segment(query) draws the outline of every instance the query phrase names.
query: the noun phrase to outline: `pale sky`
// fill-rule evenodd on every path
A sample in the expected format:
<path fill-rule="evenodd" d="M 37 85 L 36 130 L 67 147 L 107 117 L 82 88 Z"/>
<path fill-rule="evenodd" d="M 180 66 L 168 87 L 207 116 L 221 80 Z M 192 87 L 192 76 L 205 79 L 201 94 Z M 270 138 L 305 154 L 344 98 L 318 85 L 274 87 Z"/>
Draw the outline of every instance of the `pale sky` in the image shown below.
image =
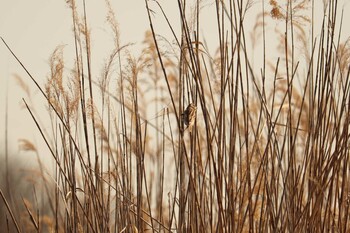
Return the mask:
<path fill-rule="evenodd" d="M 22 61 L 39 83 L 43 84 L 50 71 L 48 61 L 50 55 L 57 45 L 66 45 L 66 50 L 65 55 L 74 54 L 68 50 L 73 48 L 73 40 L 71 11 L 63 0 L 0 0 L 0 35 L 8 44 Z M 18 138 L 30 138 L 36 135 L 34 124 L 30 118 L 28 112 L 20 108 L 21 99 L 26 97 L 25 93 L 20 89 L 13 78 L 13 74 L 19 74 L 29 85 L 35 97 L 42 100 L 35 87 L 19 65 L 1 42 L 0 49 L 0 143 L 4 140 L 6 90 L 8 90 L 9 105 L 8 109 L 9 119 L 9 135 L 10 146 L 16 150 Z M 131 43 L 135 43 L 135 48 L 141 45 L 145 31 L 148 29 L 148 20 L 145 8 L 144 1 L 136 0 L 130 1 L 111 1 L 120 27 L 122 44 Z M 104 1 L 98 0 L 86 0 L 87 5 L 88 23 L 91 28 L 92 38 L 92 49 L 95 72 L 99 72 L 109 49 L 113 48 L 111 31 L 106 25 L 106 6 Z M 83 15 L 80 10 L 79 14 Z"/>
<path fill-rule="evenodd" d="M 48 59 L 55 47 L 59 45 L 67 45 L 68 52 L 73 45 L 71 12 L 64 0 L 0 0 L 0 34 L 26 66 L 39 83 L 43 84 L 49 72 Z M 0 49 L 0 145 L 4 140 L 6 89 L 8 93 L 9 137 L 11 147 L 17 150 L 17 142 L 19 138 L 34 138 L 35 142 L 41 140 L 37 134 L 37 130 L 27 111 L 20 108 L 22 97 L 26 98 L 25 94 L 16 84 L 13 78 L 13 74 L 18 74 L 30 85 L 32 93 L 39 101 L 43 98 L 38 94 L 36 89 L 22 69 L 10 54 L 1 41 Z M 143 39 L 145 31 L 149 29 L 149 25 L 144 0 L 111 0 L 120 27 L 122 44 L 135 43 L 133 50 L 137 56 Z M 92 37 L 93 68 L 96 73 L 100 72 L 101 67 L 108 52 L 111 48 L 112 38 L 111 33 L 106 23 L 106 7 L 103 0 L 86 0 L 87 6 L 88 22 L 91 29 Z M 215 49 L 215 32 L 206 29 L 216 27 L 215 19 L 206 16 L 205 11 L 215 10 L 214 0 L 204 0 L 204 17 L 202 17 L 202 32 L 209 44 Z M 177 0 L 159 0 L 175 29 L 179 26 Z M 156 29 L 157 33 L 166 34 L 170 32 L 166 25 L 157 22 L 164 21 L 160 13 L 155 15 Z M 348 0 L 343 1 L 347 4 L 340 3 L 340 7 L 344 4 L 345 16 L 344 22 L 350 22 L 350 10 Z M 343 28 L 343 38 L 349 37 L 349 28 L 347 24 Z M 254 25 L 255 17 L 246 18 L 247 24 Z M 271 31 L 279 23 L 273 22 Z M 261 9 L 258 3 L 255 9 Z"/>

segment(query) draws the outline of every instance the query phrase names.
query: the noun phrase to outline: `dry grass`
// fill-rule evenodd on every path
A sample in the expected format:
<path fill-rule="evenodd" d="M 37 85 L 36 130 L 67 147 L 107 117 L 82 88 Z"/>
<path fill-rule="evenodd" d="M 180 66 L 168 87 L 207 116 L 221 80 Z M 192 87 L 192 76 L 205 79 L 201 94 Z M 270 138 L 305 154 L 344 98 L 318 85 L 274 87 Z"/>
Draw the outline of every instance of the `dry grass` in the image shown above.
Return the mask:
<path fill-rule="evenodd" d="M 18 205 L 1 191 L 1 196 L 6 206 L 7 232 L 146 232 L 350 232 L 349 217 L 350 190 L 349 183 L 349 70 L 349 43 L 340 41 L 342 21 L 336 0 L 324 5 L 324 17 L 319 31 L 315 32 L 320 21 L 314 18 L 314 1 L 215 1 L 211 6 L 216 13 L 218 49 L 212 57 L 200 32 L 202 25 L 201 17 L 202 1 L 178 2 L 182 31 L 176 32 L 159 2 L 144 0 L 151 30 L 145 34 L 144 49 L 140 57 L 133 57 L 128 49 L 129 45 L 121 45 L 119 27 L 111 6 L 107 0 L 107 21 L 114 36 L 114 44 L 99 77 L 93 77 L 91 70 L 91 35 L 88 27 L 85 2 L 79 9 L 74 0 L 69 0 L 68 4 L 72 12 L 75 51 L 67 51 L 61 45 L 56 48 L 49 60 L 51 75 L 42 89 L 9 47 L 11 52 L 27 72 L 47 102 L 51 125 L 47 127 L 40 123 L 40 117 L 28 103 L 30 96 L 24 102 L 47 146 L 55 163 L 55 170 L 48 173 L 39 158 L 38 176 L 42 177 L 39 187 L 47 200 L 44 214 L 34 200 L 22 199 L 22 213 L 11 211 Z M 196 119 L 190 130 L 185 131 L 183 113 L 191 102 L 197 107 Z M 257 6 L 261 9 L 248 41 L 244 22 L 251 9 Z M 173 33 L 170 39 L 157 34 L 153 14 L 158 14 L 157 21 L 164 19 Z M 64 57 L 66 52 L 74 52 L 76 56 L 72 71 L 66 68 Z M 273 58 L 267 49 L 271 50 L 267 34 L 274 32 L 277 58 Z M 20 141 L 21 149 L 39 154 L 35 145 L 28 140 Z M 256 67 L 254 56 L 262 56 L 261 66 Z M 17 76 L 18 84 L 30 93 L 22 79 Z M 276 22 L 280 27 L 273 31 L 269 25 Z M 261 47 L 262 54 L 254 50 Z"/>

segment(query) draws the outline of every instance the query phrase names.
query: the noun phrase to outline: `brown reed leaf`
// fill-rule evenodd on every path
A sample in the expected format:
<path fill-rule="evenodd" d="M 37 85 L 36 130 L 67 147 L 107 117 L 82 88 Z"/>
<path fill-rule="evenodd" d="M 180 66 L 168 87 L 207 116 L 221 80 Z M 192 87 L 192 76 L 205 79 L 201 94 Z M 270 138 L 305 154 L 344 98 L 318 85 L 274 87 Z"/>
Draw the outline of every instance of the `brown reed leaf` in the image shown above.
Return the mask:
<path fill-rule="evenodd" d="M 110 26 L 112 30 L 114 39 L 115 46 L 116 48 L 120 48 L 120 32 L 119 25 L 116 19 L 115 13 L 112 8 L 110 1 L 111 0 L 105 0 L 105 1 L 107 8 L 107 15 L 106 19 Z"/>
<path fill-rule="evenodd" d="M 40 216 L 40 223 L 42 223 L 45 227 L 46 225 L 47 229 L 53 229 L 54 225 L 55 227 L 55 222 L 53 218 L 47 215 L 42 215 L 44 216 Z"/>
<path fill-rule="evenodd" d="M 22 199 L 23 203 L 27 211 L 27 212 L 29 215 L 31 223 L 32 223 L 36 230 L 39 230 L 39 225 L 37 221 L 32 213 L 31 209 L 31 207 L 32 209 L 31 204 L 27 199 L 23 198 Z"/>
<path fill-rule="evenodd" d="M 339 68 L 342 76 L 346 75 L 346 73 L 350 63 L 350 36 L 345 42 L 340 44 L 337 50 L 337 59 L 339 64 Z"/>
<path fill-rule="evenodd" d="M 24 151 L 28 151 L 37 152 L 37 149 L 33 143 L 26 139 L 19 139 L 18 142 L 19 142 L 19 146 L 20 150 Z"/>
<path fill-rule="evenodd" d="M 63 87 L 63 73 L 64 67 L 63 50 L 65 46 L 63 45 L 58 45 L 54 50 L 49 60 L 50 67 L 51 73 L 49 80 L 53 80 L 51 84 L 57 93 L 65 93 L 65 91 Z"/>
<path fill-rule="evenodd" d="M 17 74 L 13 74 L 13 76 L 18 86 L 25 92 L 28 97 L 30 97 L 31 96 L 30 89 L 26 82 L 20 77 L 21 76 Z"/>
<path fill-rule="evenodd" d="M 271 17 L 278 20 L 282 20 L 285 19 L 285 16 L 281 11 L 279 7 L 273 7 L 271 11 L 270 12 Z"/>

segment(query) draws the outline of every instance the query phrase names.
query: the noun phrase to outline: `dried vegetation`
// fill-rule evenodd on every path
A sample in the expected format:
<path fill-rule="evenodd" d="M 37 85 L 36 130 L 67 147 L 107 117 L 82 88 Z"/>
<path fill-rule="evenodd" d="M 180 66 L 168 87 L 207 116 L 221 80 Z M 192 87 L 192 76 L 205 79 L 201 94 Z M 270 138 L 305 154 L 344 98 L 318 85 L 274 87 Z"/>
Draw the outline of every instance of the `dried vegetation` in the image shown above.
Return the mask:
<path fill-rule="evenodd" d="M 28 103 L 30 96 L 23 100 L 50 152 L 55 164 L 55 170 L 47 172 L 35 145 L 24 139 L 20 141 L 20 149 L 37 153 L 39 168 L 37 174 L 43 181 L 34 185 L 46 199 L 45 206 L 39 206 L 35 198 L 17 203 L 1 191 L 2 202 L 7 204 L 1 222 L 7 225 L 7 232 L 157 232 L 350 232 L 349 144 L 349 87 L 349 40 L 341 41 L 342 16 L 337 1 L 308 1 L 304 0 L 270 1 L 177 1 L 181 27 L 178 32 L 162 9 L 162 2 L 145 0 L 145 10 L 149 16 L 150 30 L 146 32 L 141 57 L 132 57 L 129 44 L 121 45 L 119 28 L 111 4 L 107 1 L 107 22 L 114 37 L 114 45 L 98 77 L 92 76 L 91 37 L 85 3 L 78 9 L 74 0 L 68 0 L 72 14 L 75 51 L 66 51 L 62 45 L 56 48 L 49 60 L 51 74 L 48 78 L 45 87 L 41 88 L 28 71 L 46 101 L 51 122 L 50 128 L 40 124 L 40 117 Z M 214 12 L 212 20 L 216 22 L 217 51 L 212 56 L 200 31 L 206 30 L 202 23 L 201 11 L 209 6 Z M 196 119 L 190 130 L 185 130 L 182 114 L 191 102 L 197 107 Z M 173 34 L 169 37 L 161 36 L 153 20 L 164 20 Z M 253 8 L 258 11 L 255 23 L 250 31 L 246 29 L 247 16 Z M 66 69 L 64 53 L 75 53 L 75 64 L 69 64 L 73 69 Z M 323 3 L 323 18 L 315 19 L 314 7 Z M 30 92 L 21 78 L 17 76 L 18 83 L 26 93 Z M 256 66 L 257 57 L 262 59 Z"/>

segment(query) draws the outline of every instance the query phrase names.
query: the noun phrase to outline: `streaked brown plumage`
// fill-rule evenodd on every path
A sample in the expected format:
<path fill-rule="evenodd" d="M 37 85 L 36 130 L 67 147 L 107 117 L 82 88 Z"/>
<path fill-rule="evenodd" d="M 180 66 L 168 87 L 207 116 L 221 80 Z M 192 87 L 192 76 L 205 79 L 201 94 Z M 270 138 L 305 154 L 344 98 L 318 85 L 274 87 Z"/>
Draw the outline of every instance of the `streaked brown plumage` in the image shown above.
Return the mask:
<path fill-rule="evenodd" d="M 182 119 L 183 123 L 187 126 L 185 130 L 188 128 L 190 128 L 190 132 L 192 130 L 192 126 L 193 126 L 195 121 L 197 108 L 193 103 L 190 103 L 186 109 L 182 114 Z"/>

